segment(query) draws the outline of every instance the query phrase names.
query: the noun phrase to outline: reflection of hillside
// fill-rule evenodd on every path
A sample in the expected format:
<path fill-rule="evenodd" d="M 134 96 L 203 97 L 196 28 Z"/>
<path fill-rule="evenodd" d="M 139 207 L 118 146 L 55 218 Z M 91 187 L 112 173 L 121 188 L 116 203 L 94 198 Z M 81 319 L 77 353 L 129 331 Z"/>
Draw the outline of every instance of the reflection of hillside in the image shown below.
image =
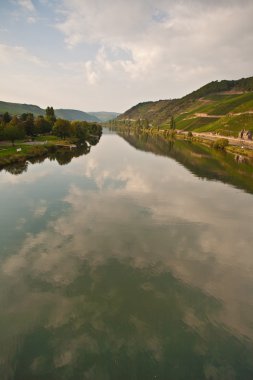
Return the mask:
<path fill-rule="evenodd" d="M 253 194 L 253 167 L 251 162 L 249 161 L 238 163 L 233 155 L 224 153 L 207 147 L 201 144 L 181 140 L 169 141 L 159 136 L 151 136 L 147 134 L 138 135 L 130 134 L 121 134 L 122 137 L 131 145 L 137 149 L 163 156 L 167 156 L 174 159 L 200 178 L 205 178 L 211 180 L 218 180 L 227 183 Z"/>

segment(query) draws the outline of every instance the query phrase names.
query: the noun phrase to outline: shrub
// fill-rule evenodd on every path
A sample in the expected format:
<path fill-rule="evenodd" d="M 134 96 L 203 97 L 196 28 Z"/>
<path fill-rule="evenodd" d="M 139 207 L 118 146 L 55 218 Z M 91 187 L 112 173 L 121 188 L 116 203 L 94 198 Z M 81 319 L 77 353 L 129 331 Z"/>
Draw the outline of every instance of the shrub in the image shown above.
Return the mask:
<path fill-rule="evenodd" d="M 229 143 L 228 139 L 222 138 L 217 140 L 213 143 L 213 146 L 212 144 L 213 148 L 222 150 L 226 149 L 224 148 L 229 145 Z"/>

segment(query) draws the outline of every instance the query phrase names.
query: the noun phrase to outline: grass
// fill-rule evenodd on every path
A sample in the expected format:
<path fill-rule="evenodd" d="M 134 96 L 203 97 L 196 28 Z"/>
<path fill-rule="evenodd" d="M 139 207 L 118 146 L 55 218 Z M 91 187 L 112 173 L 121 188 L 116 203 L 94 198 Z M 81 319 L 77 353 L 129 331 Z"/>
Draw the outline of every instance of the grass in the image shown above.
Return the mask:
<path fill-rule="evenodd" d="M 235 97 L 230 98 L 230 97 L 226 100 L 219 102 L 218 103 L 210 112 L 211 115 L 224 115 L 235 110 L 237 108 L 251 101 L 253 101 L 253 93 L 245 93 L 247 94 L 239 95 L 234 98 Z M 246 107 L 244 111 L 248 110 Z"/>
<path fill-rule="evenodd" d="M 43 156 L 49 153 L 52 149 L 56 149 L 56 145 L 69 145 L 71 142 L 67 140 L 60 140 L 58 137 L 49 135 L 41 136 L 34 141 L 35 145 L 25 145 L 23 140 L 16 143 L 15 142 L 15 146 L 6 143 L 5 145 L 0 145 L 0 167 L 14 163 L 23 162 L 31 158 Z M 42 142 L 43 141 L 48 141 L 48 144 L 44 144 L 36 145 L 36 141 Z M 22 150 L 17 152 L 17 149 L 21 149 Z"/>
<path fill-rule="evenodd" d="M 24 145 L 20 144 L 18 144 L 13 147 L 14 146 L 5 145 L 7 146 L 1 146 L 0 149 L 0 157 L 7 157 L 11 155 L 23 156 L 25 154 L 30 152 L 31 150 L 31 146 Z M 18 147 L 19 148 L 21 148 L 21 152 L 17 152 Z"/>
<path fill-rule="evenodd" d="M 186 131 L 207 132 L 213 132 L 229 136 L 237 137 L 240 130 L 244 129 L 249 130 L 253 130 L 253 115 L 246 112 L 253 111 L 253 92 L 248 93 L 228 95 L 212 95 L 205 98 L 206 104 L 203 100 L 199 100 L 187 108 L 185 112 L 177 116 L 175 120 L 177 129 L 181 129 Z M 204 117 L 190 117 L 200 113 L 205 113 L 209 115 L 224 115 L 216 119 Z M 235 113 L 239 113 L 244 111 L 247 114 L 239 115 L 232 115 Z"/>
<path fill-rule="evenodd" d="M 243 129 L 249 130 L 253 130 L 253 114 L 244 114 L 240 115 L 232 116 L 234 115 L 228 115 L 208 125 L 200 127 L 194 130 L 197 132 L 214 132 L 222 134 L 227 136 L 231 136 L 238 137 L 239 132 Z"/>
<path fill-rule="evenodd" d="M 36 157 L 43 156 L 47 154 L 48 153 L 50 148 L 45 146 L 34 146 L 16 145 L 15 147 L 11 147 L 1 148 L 0 153 L 0 167 L 3 167 L 10 164 L 15 163 L 23 162 L 31 158 Z M 17 152 L 17 148 L 21 148 L 21 152 Z"/>
<path fill-rule="evenodd" d="M 182 120 L 179 122 L 178 123 L 176 119 L 176 128 L 185 130 L 186 131 L 194 131 L 199 128 L 210 124 L 213 120 L 213 119 L 202 117 L 194 117 L 194 118 Z"/>

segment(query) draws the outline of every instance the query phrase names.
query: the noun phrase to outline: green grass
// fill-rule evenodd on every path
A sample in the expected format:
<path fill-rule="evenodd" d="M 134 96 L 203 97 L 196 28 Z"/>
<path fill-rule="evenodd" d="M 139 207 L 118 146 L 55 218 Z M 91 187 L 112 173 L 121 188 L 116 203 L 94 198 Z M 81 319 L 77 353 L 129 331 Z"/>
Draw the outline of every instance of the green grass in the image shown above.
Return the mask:
<path fill-rule="evenodd" d="M 245 103 L 240 105 L 233 110 L 234 113 L 245 112 L 249 111 L 253 111 L 253 98 L 251 99 Z"/>
<path fill-rule="evenodd" d="M 233 116 L 228 115 L 208 125 L 200 127 L 194 130 L 197 132 L 214 132 L 222 134 L 229 136 L 233 136 L 237 137 L 239 133 L 242 129 L 251 130 L 253 130 L 253 114 L 242 114 L 244 115 Z"/>
<path fill-rule="evenodd" d="M 0 166 L 4 167 L 3 166 L 14 163 L 23 162 L 30 158 L 42 156 L 48 153 L 54 146 L 59 145 L 67 145 L 71 142 L 67 140 L 61 140 L 55 136 L 48 135 L 44 136 L 40 136 L 34 141 L 35 145 L 25 145 L 23 140 L 21 141 L 16 141 L 13 147 L 10 142 L 5 143 L 0 145 Z M 42 145 L 36 145 L 36 141 L 42 142 L 43 141 L 48 141 L 48 144 Z M 16 151 L 21 147 L 21 151 Z"/>
<path fill-rule="evenodd" d="M 197 113 L 205 113 L 211 115 L 225 115 L 231 112 L 235 113 L 240 112 L 246 112 L 253 109 L 253 93 L 245 93 L 247 94 L 235 95 L 215 95 L 205 98 L 208 102 L 204 102 L 200 100 L 197 101 L 189 107 L 187 108 L 185 112 L 177 116 L 176 120 L 180 120 L 188 115 L 193 115 Z"/>
<path fill-rule="evenodd" d="M 187 131 L 193 131 L 201 127 L 209 125 L 211 122 L 212 124 L 213 119 L 201 117 L 202 118 L 198 117 L 195 118 L 183 120 L 179 122 L 176 121 L 176 128 Z"/>
<path fill-rule="evenodd" d="M 217 93 L 219 94 L 214 94 L 206 96 L 205 99 L 209 100 L 216 101 L 220 102 L 225 100 L 226 101 L 229 97 L 229 99 L 233 99 L 238 97 L 238 94 L 225 94 L 219 93 L 221 94 Z"/>
<path fill-rule="evenodd" d="M 203 103 L 203 101 L 198 100 L 193 104 L 183 113 L 177 116 L 175 120 L 176 122 L 176 128 L 188 131 L 205 132 L 214 132 L 228 136 L 238 136 L 239 131 L 243 129 L 249 130 L 253 128 L 253 114 L 237 115 L 229 115 L 232 113 L 247 112 L 253 110 L 253 92 L 250 93 L 229 95 L 212 95 L 205 98 L 211 102 Z M 218 119 L 214 119 L 203 117 L 199 117 L 189 118 L 198 113 L 206 113 L 210 115 L 224 115 Z"/>
<path fill-rule="evenodd" d="M 31 146 L 24 145 L 20 144 L 18 144 L 13 147 L 14 146 L 1 146 L 0 149 L 0 157 L 7 157 L 11 155 L 22 156 L 25 154 L 30 152 L 31 148 Z M 19 148 L 21 148 L 21 152 L 17 152 L 18 147 Z"/>
<path fill-rule="evenodd" d="M 12 146 L 7 146 L 5 147 L 1 146 L 0 153 L 0 167 L 2 167 L 15 163 L 20 163 L 35 157 L 38 157 L 43 156 L 48 153 L 49 149 L 49 147 L 41 146 L 19 145 L 15 145 L 14 147 Z M 16 152 L 18 148 L 22 148 L 20 152 Z"/>
<path fill-rule="evenodd" d="M 56 136 L 52 135 L 40 135 L 42 136 L 37 136 L 35 140 L 40 142 L 51 141 L 55 142 L 56 141 L 60 139 Z"/>
<path fill-rule="evenodd" d="M 235 109 L 244 104 L 248 102 L 253 100 L 253 93 L 248 93 L 241 95 L 237 95 L 237 97 L 232 97 L 226 100 L 224 100 L 218 103 L 209 113 L 215 115 L 224 115 L 230 112 L 234 112 Z"/>

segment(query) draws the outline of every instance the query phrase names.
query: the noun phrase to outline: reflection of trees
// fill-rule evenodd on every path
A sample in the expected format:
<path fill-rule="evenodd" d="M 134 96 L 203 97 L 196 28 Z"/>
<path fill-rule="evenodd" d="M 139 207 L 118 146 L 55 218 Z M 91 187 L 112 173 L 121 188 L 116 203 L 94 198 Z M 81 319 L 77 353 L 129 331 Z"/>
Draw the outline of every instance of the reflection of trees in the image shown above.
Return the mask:
<path fill-rule="evenodd" d="M 124 138 L 129 144 L 133 146 L 137 149 L 149 152 L 151 152 L 158 155 L 170 155 L 170 153 L 173 148 L 175 140 L 173 138 L 165 139 L 158 135 L 153 136 L 148 133 L 143 132 L 145 133 L 136 134 L 128 133 L 120 133 L 120 136 Z"/>
<path fill-rule="evenodd" d="M 41 163 L 44 162 L 47 157 L 46 155 L 42 156 L 37 156 L 29 158 L 29 162 L 33 164 Z"/>
<path fill-rule="evenodd" d="M 101 134 L 97 135 L 91 135 L 86 139 L 89 144 L 93 146 L 97 145 L 100 139 L 101 135 Z"/>
<path fill-rule="evenodd" d="M 65 165 L 71 162 L 71 160 L 75 157 L 77 157 L 88 154 L 90 151 L 90 145 L 89 147 L 85 141 L 84 143 L 83 143 L 75 148 L 71 149 L 67 148 L 61 148 L 59 149 L 54 153 L 50 155 L 50 159 L 56 160 L 59 164 L 60 165 Z"/>
<path fill-rule="evenodd" d="M 241 162 L 239 167 L 233 155 L 212 149 L 202 144 L 189 141 L 179 140 L 172 140 L 159 136 L 153 136 L 145 134 L 136 134 L 120 133 L 120 136 L 137 149 L 153 153 L 158 155 L 171 157 L 181 164 L 194 174 L 201 178 L 205 178 L 211 180 L 218 180 L 224 183 L 228 183 L 252 193 L 253 193 L 252 170 L 252 163 L 248 160 Z"/>
<path fill-rule="evenodd" d="M 36 164 L 44 162 L 47 158 L 52 161 L 56 160 L 59 165 L 65 165 L 71 162 L 73 158 L 83 156 L 81 155 L 86 155 L 91 151 L 91 146 L 95 146 L 100 140 L 102 134 L 98 129 L 97 135 L 93 135 L 88 138 L 87 137 L 87 141 L 79 142 L 76 147 L 71 149 L 68 147 L 57 147 L 52 145 L 49 149 L 48 154 L 31 157 L 26 161 L 13 164 L 0 168 L 0 172 L 3 168 L 10 173 L 16 175 L 21 174 L 26 171 L 27 171 L 28 167 L 28 161 L 32 164 Z"/>
<path fill-rule="evenodd" d="M 28 165 L 28 161 L 23 161 L 25 162 L 21 162 L 14 164 L 9 165 L 5 167 L 4 166 L 4 170 L 14 175 L 17 175 L 22 174 L 22 173 L 27 171 Z"/>

